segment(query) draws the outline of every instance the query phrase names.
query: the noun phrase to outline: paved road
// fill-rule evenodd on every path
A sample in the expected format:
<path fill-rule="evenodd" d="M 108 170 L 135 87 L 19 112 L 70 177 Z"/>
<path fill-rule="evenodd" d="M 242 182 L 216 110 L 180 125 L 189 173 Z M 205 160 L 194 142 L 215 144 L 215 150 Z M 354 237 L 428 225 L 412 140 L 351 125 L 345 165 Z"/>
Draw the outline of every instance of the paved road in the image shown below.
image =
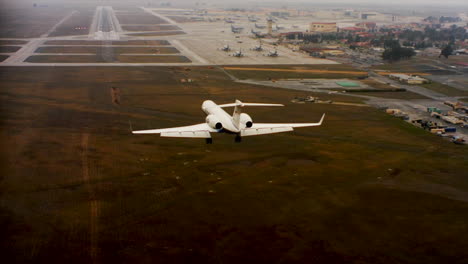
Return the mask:
<path fill-rule="evenodd" d="M 23 64 L 23 61 L 27 58 L 34 53 L 34 52 L 40 45 L 44 40 L 43 38 L 39 38 L 30 41 L 19 50 L 0 64 L 1 65 L 10 65 L 14 66 L 16 65 Z"/>
<path fill-rule="evenodd" d="M 369 75 L 370 76 L 384 83 L 388 83 L 392 86 L 399 88 L 403 88 L 409 91 L 420 94 L 427 97 L 437 100 L 447 98 L 447 96 L 443 94 L 436 92 L 426 88 L 414 85 L 408 85 L 402 84 L 385 76 L 380 75 L 370 70 Z"/>

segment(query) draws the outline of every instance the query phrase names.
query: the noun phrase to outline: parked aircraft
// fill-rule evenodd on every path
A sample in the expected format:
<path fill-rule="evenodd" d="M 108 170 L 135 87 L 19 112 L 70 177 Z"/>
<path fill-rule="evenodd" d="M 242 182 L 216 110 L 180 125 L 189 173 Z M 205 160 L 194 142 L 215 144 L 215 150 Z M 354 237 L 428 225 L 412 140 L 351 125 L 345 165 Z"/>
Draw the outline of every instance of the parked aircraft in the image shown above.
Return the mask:
<path fill-rule="evenodd" d="M 259 45 L 257 45 L 251 50 L 256 51 L 263 51 L 263 48 L 261 43 L 260 41 Z"/>
<path fill-rule="evenodd" d="M 267 35 L 265 34 L 264 34 L 259 31 L 255 31 L 252 29 L 251 28 L 251 33 L 257 38 L 263 38 Z"/>
<path fill-rule="evenodd" d="M 231 49 L 229 45 L 225 45 L 225 47 L 224 45 L 222 49 L 221 47 L 221 50 L 226 52 L 231 51 Z"/>
<path fill-rule="evenodd" d="M 278 50 L 273 50 L 275 51 L 269 51 L 269 53 L 264 56 L 274 57 L 278 57 L 279 55 L 277 51 Z"/>
<path fill-rule="evenodd" d="M 237 27 L 233 25 L 231 25 L 231 29 L 233 33 L 241 33 L 243 29 L 243 27 Z"/>
<path fill-rule="evenodd" d="M 256 22 L 259 20 L 254 16 L 248 16 L 249 23 L 250 22 Z"/>
<path fill-rule="evenodd" d="M 323 114 L 319 122 L 315 123 L 253 123 L 252 119 L 248 114 L 241 112 L 245 106 L 285 106 L 281 104 L 248 103 L 244 103 L 238 100 L 234 103 L 217 105 L 216 103 L 210 100 L 203 101 L 202 109 L 207 115 L 204 123 L 189 126 L 169 128 L 145 130 L 132 131 L 133 134 L 158 134 L 162 137 L 202 138 L 205 138 L 208 145 L 212 143 L 211 133 L 219 133 L 236 134 L 235 142 L 241 142 L 242 137 L 293 131 L 294 128 L 303 127 L 320 126 L 324 120 L 325 114 Z M 235 107 L 232 116 L 222 109 L 228 107 Z"/>
<path fill-rule="evenodd" d="M 259 25 L 255 23 L 255 27 L 259 29 L 264 29 L 267 27 L 263 25 Z"/>
<path fill-rule="evenodd" d="M 241 48 L 240 50 L 235 52 L 235 53 L 232 54 L 232 56 L 237 57 L 243 57 L 244 56 L 244 52 L 243 54 Z"/>

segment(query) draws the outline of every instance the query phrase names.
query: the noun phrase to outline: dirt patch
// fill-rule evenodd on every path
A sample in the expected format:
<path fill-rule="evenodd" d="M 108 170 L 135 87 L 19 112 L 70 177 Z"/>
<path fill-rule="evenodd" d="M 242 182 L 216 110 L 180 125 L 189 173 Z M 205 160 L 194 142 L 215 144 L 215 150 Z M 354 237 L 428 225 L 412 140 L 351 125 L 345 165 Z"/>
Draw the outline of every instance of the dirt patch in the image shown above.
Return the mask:
<path fill-rule="evenodd" d="M 111 95 L 112 103 L 116 105 L 120 105 L 121 93 L 120 89 L 116 87 L 111 87 L 110 91 Z"/>

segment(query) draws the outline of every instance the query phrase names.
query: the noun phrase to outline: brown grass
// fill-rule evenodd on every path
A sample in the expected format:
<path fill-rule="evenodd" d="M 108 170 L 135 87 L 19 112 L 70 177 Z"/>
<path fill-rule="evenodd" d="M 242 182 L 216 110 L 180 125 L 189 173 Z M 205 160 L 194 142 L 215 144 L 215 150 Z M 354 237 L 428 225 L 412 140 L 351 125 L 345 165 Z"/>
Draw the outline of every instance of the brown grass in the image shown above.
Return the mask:
<path fill-rule="evenodd" d="M 170 45 L 170 43 L 166 40 L 129 40 L 127 41 L 111 41 L 112 46 L 113 45 L 153 45 L 157 46 L 164 45 Z M 104 41 L 95 41 L 75 40 L 50 40 L 43 43 L 46 45 L 102 45 Z"/>
<path fill-rule="evenodd" d="M 180 28 L 176 26 L 172 25 L 122 25 L 122 29 L 129 31 L 156 31 L 175 30 L 180 30 Z"/>
<path fill-rule="evenodd" d="M 5 262 L 26 263 L 122 263 L 247 263 L 308 263 L 312 260 L 322 263 L 426 263 L 463 262 L 468 248 L 466 222 L 468 215 L 468 181 L 463 172 L 468 170 L 467 150 L 373 108 L 322 104 L 291 104 L 293 96 L 305 96 L 309 93 L 234 83 L 217 68 L 199 67 L 3 67 L 0 79 L 2 86 L 0 93 L 0 143 L 5 151 L 1 152 L 0 218 L 3 230 L 2 258 Z M 218 103 L 229 103 L 237 99 L 247 102 L 285 103 L 285 108 L 245 108 L 255 122 L 315 122 L 324 111 L 327 115 L 322 127 L 296 129 L 295 132 L 247 138 L 240 144 L 233 143 L 233 135 L 214 135 L 214 145 L 205 145 L 202 140 L 161 138 L 155 135 L 139 136 L 130 134 L 130 120 L 134 129 L 180 126 L 204 122 L 205 115 L 199 109 L 203 100 L 211 99 Z M 121 90 L 120 106 L 113 104 L 109 90 L 113 85 Z M 180 78 L 192 78 L 194 83 L 180 83 Z M 326 95 L 339 102 L 342 96 Z M 87 168 L 89 181 L 82 181 Z"/>
<path fill-rule="evenodd" d="M 116 15 L 118 19 L 121 24 L 168 24 L 168 22 L 155 16 L 146 13 L 140 12 L 137 12 L 133 13 L 117 13 Z"/>
<path fill-rule="evenodd" d="M 131 36 L 166 36 L 177 35 L 186 34 L 185 32 L 181 31 L 159 31 L 161 32 L 156 32 L 138 33 L 129 33 L 126 35 Z"/>
<path fill-rule="evenodd" d="M 18 46 L 0 46 L 0 53 L 12 53 L 17 51 L 22 47 Z"/>
<path fill-rule="evenodd" d="M 119 62 L 128 63 L 187 63 L 191 62 L 189 59 L 184 56 L 164 56 L 166 55 L 151 56 L 137 55 L 139 56 L 133 55 L 120 55 L 116 57 Z"/>

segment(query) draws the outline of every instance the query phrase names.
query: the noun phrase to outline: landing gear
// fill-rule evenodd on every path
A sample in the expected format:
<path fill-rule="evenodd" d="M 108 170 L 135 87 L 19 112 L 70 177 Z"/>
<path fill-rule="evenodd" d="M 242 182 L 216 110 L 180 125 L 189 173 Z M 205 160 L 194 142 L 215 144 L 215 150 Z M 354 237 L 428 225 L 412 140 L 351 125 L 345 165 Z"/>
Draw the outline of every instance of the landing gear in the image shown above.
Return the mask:
<path fill-rule="evenodd" d="M 213 143 L 213 139 L 211 138 L 206 138 L 206 144 L 212 144 Z"/>
<path fill-rule="evenodd" d="M 242 137 L 240 135 L 236 135 L 235 140 L 236 143 L 240 143 L 242 141 Z"/>

